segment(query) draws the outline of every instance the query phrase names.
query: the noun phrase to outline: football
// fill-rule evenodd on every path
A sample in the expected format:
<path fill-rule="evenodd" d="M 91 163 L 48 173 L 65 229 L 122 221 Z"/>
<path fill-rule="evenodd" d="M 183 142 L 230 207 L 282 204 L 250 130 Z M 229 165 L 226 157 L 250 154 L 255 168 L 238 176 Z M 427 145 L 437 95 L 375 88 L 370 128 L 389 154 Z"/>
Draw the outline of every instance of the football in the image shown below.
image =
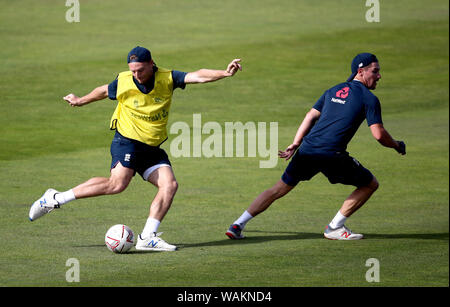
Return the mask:
<path fill-rule="evenodd" d="M 127 226 L 122 224 L 118 224 L 109 228 L 105 236 L 105 244 L 109 250 L 115 253 L 125 253 L 133 247 L 134 243 L 134 234 L 132 230 Z"/>

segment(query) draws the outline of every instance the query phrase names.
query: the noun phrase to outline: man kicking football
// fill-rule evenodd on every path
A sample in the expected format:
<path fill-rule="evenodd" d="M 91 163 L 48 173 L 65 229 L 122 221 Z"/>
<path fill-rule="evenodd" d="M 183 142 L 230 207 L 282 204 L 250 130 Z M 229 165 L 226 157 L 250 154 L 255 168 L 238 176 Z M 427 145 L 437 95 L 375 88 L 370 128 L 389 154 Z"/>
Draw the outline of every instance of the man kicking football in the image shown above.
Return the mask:
<path fill-rule="evenodd" d="M 348 154 L 346 150 L 348 144 L 365 118 L 373 136 L 382 145 L 394 149 L 402 155 L 406 154 L 404 142 L 394 140 L 384 128 L 381 115 L 381 108 L 378 98 L 369 91 L 375 89 L 380 77 L 380 66 L 375 55 L 368 53 L 357 54 L 353 60 L 351 66 L 352 73 L 346 82 L 337 85 L 327 90 L 306 115 L 299 128 L 291 145 L 284 151 L 279 151 L 279 156 L 287 160 L 293 157 L 280 180 L 271 188 L 260 194 L 247 209 L 229 228 L 225 235 L 232 239 L 244 239 L 242 232 L 248 221 L 265 210 L 276 200 L 285 195 L 295 187 L 300 181 L 309 180 L 319 172 L 323 173 L 332 184 L 339 183 L 357 187 L 344 202 L 335 216 L 327 226 L 324 232 L 324 238 L 338 240 L 357 240 L 363 238 L 362 234 L 354 233 L 344 225 L 345 221 L 368 200 L 378 187 L 378 183 L 375 177 L 355 159 Z"/>
<path fill-rule="evenodd" d="M 156 186 L 158 191 L 151 204 L 148 218 L 142 232 L 138 237 L 136 250 L 173 251 L 177 247 L 169 244 L 160 238 L 157 232 L 159 226 L 170 207 L 178 187 L 167 153 L 159 147 L 168 137 L 166 128 L 170 109 L 173 91 L 177 88 L 185 88 L 186 84 L 213 82 L 224 78 L 233 76 L 237 71 L 242 69 L 239 58 L 231 61 L 225 70 L 202 69 L 189 73 L 157 67 L 152 59 L 150 51 L 145 48 L 137 46 L 129 52 L 127 59 L 129 71 L 121 72 L 114 81 L 96 88 L 90 93 L 82 97 L 70 94 L 62 98 L 74 107 L 82 106 L 108 97 L 113 100 L 119 100 L 111 121 L 111 129 L 116 130 L 111 146 L 111 153 L 112 159 L 110 177 L 95 177 L 73 188 L 61 193 L 53 189 L 48 189 L 43 196 L 33 203 L 29 212 L 29 219 L 33 221 L 70 201 L 90 197 L 120 193 L 125 190 L 137 171 L 144 180 L 149 182 Z"/>

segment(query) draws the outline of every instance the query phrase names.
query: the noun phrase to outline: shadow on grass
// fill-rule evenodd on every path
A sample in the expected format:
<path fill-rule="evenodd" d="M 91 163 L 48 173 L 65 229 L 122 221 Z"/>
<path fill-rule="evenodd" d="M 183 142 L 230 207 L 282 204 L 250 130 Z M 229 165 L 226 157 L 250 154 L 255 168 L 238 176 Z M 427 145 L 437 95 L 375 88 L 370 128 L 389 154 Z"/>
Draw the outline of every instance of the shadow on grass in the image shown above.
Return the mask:
<path fill-rule="evenodd" d="M 110 253 L 112 252 L 108 251 L 106 245 L 104 244 L 93 244 L 91 245 L 77 245 L 72 247 L 79 248 L 89 248 L 103 250 L 106 252 L 107 251 Z M 137 250 L 133 247 L 132 249 L 122 254 L 131 254 L 156 253 L 160 253 L 162 252 L 154 251 L 143 251 Z M 118 256 L 120 254 L 119 252 Z M 112 254 L 114 254 L 113 252 Z"/>
<path fill-rule="evenodd" d="M 243 240 L 231 240 L 227 238 L 220 240 L 196 243 L 189 244 L 175 243 L 179 249 L 200 247 L 223 246 L 238 244 L 254 244 L 272 241 L 283 241 L 313 239 L 323 239 L 323 233 L 308 233 L 286 232 L 272 232 L 256 230 L 249 230 L 244 233 L 270 233 L 271 235 L 246 236 Z M 449 241 L 449 232 L 445 233 L 408 234 L 364 234 L 364 240 L 379 239 L 409 239 L 432 240 L 438 240 Z M 105 248 L 105 245 L 101 244 L 97 244 L 93 245 L 83 245 L 75 246 L 73 247 L 86 248 Z M 149 253 L 149 251 L 138 251 L 134 249 L 128 252 L 129 254 L 140 253 Z"/>
<path fill-rule="evenodd" d="M 178 244 L 180 249 L 185 248 L 215 246 L 221 246 L 237 244 L 252 244 L 270 241 L 295 240 L 316 239 L 323 239 L 323 233 L 308 233 L 286 232 L 268 232 L 256 230 L 248 230 L 244 233 L 271 233 L 271 235 L 253 236 L 247 236 L 241 240 L 232 240 L 228 239 L 213 241 L 189 244 Z M 449 241 L 449 232 L 445 233 L 436 233 L 414 234 L 364 234 L 364 240 L 379 239 L 409 239 L 432 240 L 440 240 Z"/>
<path fill-rule="evenodd" d="M 448 241 L 449 239 L 449 234 L 448 232 L 446 233 L 434 233 L 416 234 L 412 233 L 406 234 L 372 234 L 368 233 L 364 234 L 366 240 L 367 239 L 413 239 L 434 240 L 444 240 Z"/>
<path fill-rule="evenodd" d="M 249 230 L 244 233 L 271 233 L 271 235 L 253 236 L 245 237 L 245 239 L 239 240 L 231 240 L 224 235 L 224 240 L 219 240 L 206 242 L 194 243 L 193 244 L 175 243 L 178 248 L 179 249 L 196 247 L 223 246 L 237 244 L 252 244 L 265 242 L 269 241 L 292 240 L 312 239 L 316 239 L 323 238 L 323 235 L 320 233 L 308 233 L 286 232 L 270 232 L 255 230 Z M 84 248 L 105 248 L 105 245 L 95 244 L 91 245 L 79 245 L 73 247 Z M 148 253 L 152 251 L 138 251 L 133 249 L 127 253 Z"/>
<path fill-rule="evenodd" d="M 236 240 L 230 240 L 229 238 L 225 238 L 225 233 L 223 237 L 226 239 L 220 240 L 189 244 L 179 244 L 179 248 L 203 247 L 210 246 L 221 246 L 239 244 L 252 244 L 265 242 L 272 241 L 295 240 L 316 239 L 323 238 L 323 234 L 319 233 L 309 233 L 287 232 L 274 232 L 254 230 L 248 230 L 244 232 L 244 235 L 250 233 L 270 233 L 271 235 L 246 236 L 244 239 Z"/>

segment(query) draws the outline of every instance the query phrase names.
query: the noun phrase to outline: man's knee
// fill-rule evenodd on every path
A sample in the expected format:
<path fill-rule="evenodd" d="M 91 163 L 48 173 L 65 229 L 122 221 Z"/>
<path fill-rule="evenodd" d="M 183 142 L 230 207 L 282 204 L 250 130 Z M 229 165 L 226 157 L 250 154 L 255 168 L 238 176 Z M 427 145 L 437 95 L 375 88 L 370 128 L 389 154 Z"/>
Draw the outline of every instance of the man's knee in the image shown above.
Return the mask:
<path fill-rule="evenodd" d="M 368 185 L 367 187 L 368 187 L 374 191 L 374 192 L 378 189 L 379 185 L 379 184 L 375 176 L 374 176 L 372 180 Z"/>
<path fill-rule="evenodd" d="M 129 183 L 129 180 L 122 178 L 110 178 L 109 182 L 108 193 L 109 194 L 117 194 L 123 192 L 127 187 Z"/>
<path fill-rule="evenodd" d="M 109 179 L 108 190 L 108 194 L 116 194 L 120 193 L 126 189 L 130 182 L 133 177 L 133 173 L 131 172 L 121 172 L 123 173 L 115 172 L 117 173 L 112 173 L 111 177 Z"/>
<path fill-rule="evenodd" d="M 134 170 L 129 168 L 123 167 L 119 162 L 111 171 L 111 175 L 108 182 L 107 193 L 108 194 L 115 194 L 120 193 L 125 190 L 132 179 L 134 175 Z"/>
<path fill-rule="evenodd" d="M 170 182 L 169 185 L 169 191 L 173 194 L 175 194 L 177 192 L 178 188 L 178 186 L 179 186 L 177 181 L 175 180 L 174 180 Z"/>
<path fill-rule="evenodd" d="M 174 179 L 172 180 L 168 180 L 168 181 L 161 184 L 159 188 L 162 192 L 163 191 L 168 194 L 174 196 L 178 189 L 178 182 Z"/>
<path fill-rule="evenodd" d="M 282 197 L 285 195 L 295 187 L 291 186 L 290 186 L 285 183 L 281 180 L 279 180 L 270 190 L 269 188 L 269 192 L 274 199 L 277 199 Z"/>

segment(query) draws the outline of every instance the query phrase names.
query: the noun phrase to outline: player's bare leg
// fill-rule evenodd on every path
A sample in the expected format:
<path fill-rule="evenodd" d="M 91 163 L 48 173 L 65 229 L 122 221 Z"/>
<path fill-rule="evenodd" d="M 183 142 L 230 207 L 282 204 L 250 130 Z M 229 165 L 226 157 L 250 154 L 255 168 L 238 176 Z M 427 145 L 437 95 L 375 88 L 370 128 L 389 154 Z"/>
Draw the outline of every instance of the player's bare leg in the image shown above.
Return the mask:
<path fill-rule="evenodd" d="M 241 233 L 244 228 L 247 222 L 252 218 L 266 210 L 274 201 L 282 197 L 292 190 L 295 187 L 286 184 L 280 179 L 274 186 L 263 192 L 254 200 L 248 208 L 229 228 L 226 234 L 230 239 L 241 239 L 245 237 Z"/>
<path fill-rule="evenodd" d="M 344 202 L 337 214 L 326 228 L 324 233 L 324 237 L 328 239 L 337 240 L 355 240 L 362 239 L 364 235 L 354 233 L 344 225 L 345 221 L 349 217 L 355 212 L 363 205 L 367 202 L 367 201 L 378 188 L 378 182 L 374 176 L 372 180 L 368 185 L 360 187 L 354 190 L 350 195 Z"/>
<path fill-rule="evenodd" d="M 123 167 L 119 162 L 116 167 L 111 170 L 111 175 L 109 178 L 101 177 L 94 177 L 70 190 L 64 192 L 60 192 L 53 189 L 48 189 L 41 198 L 34 202 L 30 209 L 29 215 L 29 219 L 33 221 L 39 218 L 66 203 L 73 200 L 83 198 L 120 193 L 127 187 L 133 176 L 135 170 Z"/>
<path fill-rule="evenodd" d="M 162 166 L 156 170 L 149 176 L 148 181 L 157 187 L 158 191 L 150 207 L 149 217 L 162 221 L 162 220 L 168 211 L 172 203 L 174 197 L 178 188 L 178 185 L 171 167 L 167 166 Z"/>
<path fill-rule="evenodd" d="M 103 177 L 94 177 L 72 189 L 76 199 L 105 195 L 116 194 L 124 191 L 132 179 L 134 174 L 134 170 L 123 166 L 119 162 L 111 171 L 111 175 L 109 178 Z"/>
<path fill-rule="evenodd" d="M 355 212 L 363 205 L 366 203 L 366 202 L 378 188 L 379 185 L 375 177 L 374 177 L 372 181 L 366 186 L 360 187 L 354 190 L 344 202 L 340 210 L 341 214 L 347 217 L 349 217 Z"/>
<path fill-rule="evenodd" d="M 248 208 L 247 211 L 249 213 L 254 217 L 264 211 L 276 200 L 282 197 L 292 190 L 294 187 L 286 184 L 280 179 L 274 186 L 263 192 L 254 200 Z"/>
<path fill-rule="evenodd" d="M 157 187 L 158 191 L 151 205 L 148 219 L 142 233 L 138 236 L 138 240 L 136 246 L 136 250 L 151 251 L 172 251 L 176 250 L 176 246 L 169 244 L 159 237 L 160 233 L 156 232 L 162 220 L 170 208 L 174 197 L 178 188 L 178 184 L 170 166 L 162 166 L 149 175 L 148 181 Z"/>

